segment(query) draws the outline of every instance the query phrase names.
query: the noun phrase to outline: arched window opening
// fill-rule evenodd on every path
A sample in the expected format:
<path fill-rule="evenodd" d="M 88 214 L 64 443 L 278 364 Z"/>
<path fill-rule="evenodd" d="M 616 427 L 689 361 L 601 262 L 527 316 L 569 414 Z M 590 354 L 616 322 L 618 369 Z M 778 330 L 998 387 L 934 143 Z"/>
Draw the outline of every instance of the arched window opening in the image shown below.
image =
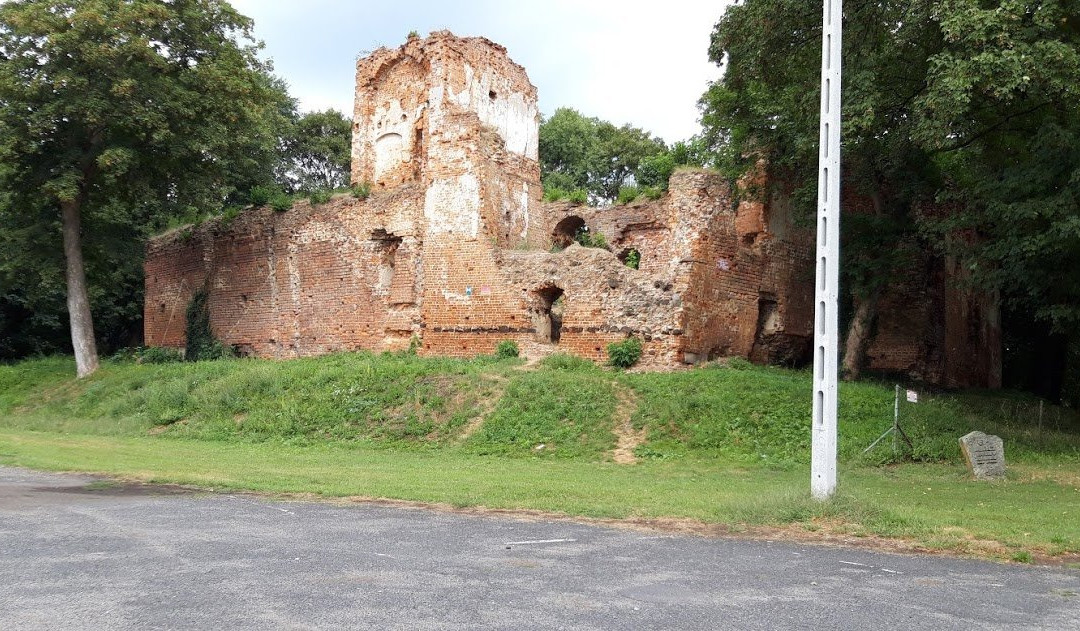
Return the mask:
<path fill-rule="evenodd" d="M 619 253 L 618 258 L 624 265 L 633 269 L 640 269 L 641 259 L 641 252 L 635 248 L 626 248 Z"/>
<path fill-rule="evenodd" d="M 552 245 L 561 249 L 568 247 L 575 242 L 579 233 L 587 228 L 585 222 L 581 217 L 575 216 L 568 216 L 557 223 L 552 233 Z"/>

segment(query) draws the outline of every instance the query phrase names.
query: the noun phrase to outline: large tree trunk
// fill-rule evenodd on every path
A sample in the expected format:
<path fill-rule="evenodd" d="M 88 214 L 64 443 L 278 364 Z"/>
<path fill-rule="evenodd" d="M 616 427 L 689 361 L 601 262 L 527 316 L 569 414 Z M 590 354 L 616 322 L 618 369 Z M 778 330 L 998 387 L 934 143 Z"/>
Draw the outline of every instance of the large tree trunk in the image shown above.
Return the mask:
<path fill-rule="evenodd" d="M 71 335 L 75 357 L 78 377 L 83 378 L 95 372 L 99 365 L 85 275 L 81 244 L 81 236 L 80 199 L 61 202 L 63 241 L 66 264 L 67 301 L 69 313 Z"/>
<path fill-rule="evenodd" d="M 874 319 L 876 318 L 878 297 L 875 295 L 856 301 L 856 308 L 849 327 L 846 339 L 842 364 L 842 375 L 845 380 L 854 380 L 859 378 L 865 365 L 866 349 L 870 342 Z"/>

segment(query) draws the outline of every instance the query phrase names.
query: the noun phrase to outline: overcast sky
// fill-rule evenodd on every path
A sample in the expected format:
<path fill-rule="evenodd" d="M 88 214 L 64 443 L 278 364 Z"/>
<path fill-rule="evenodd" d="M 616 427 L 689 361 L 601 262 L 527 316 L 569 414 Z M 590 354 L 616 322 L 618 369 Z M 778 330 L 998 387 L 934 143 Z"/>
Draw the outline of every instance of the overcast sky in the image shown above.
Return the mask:
<path fill-rule="evenodd" d="M 349 0 L 231 0 L 234 7 L 255 21 L 255 35 L 266 43 L 265 54 L 273 60 L 276 73 L 289 83 L 291 92 L 305 111 L 332 107 L 351 115 L 355 61 L 360 52 L 401 45 L 413 29 L 423 35 L 433 30 L 448 29 L 461 36 L 484 36 L 506 47 L 511 58 L 525 68 L 539 93 L 541 111 L 548 115 L 562 105 L 618 124 L 631 123 L 672 142 L 689 137 L 699 129 L 696 103 L 710 81 L 719 77 L 719 69 L 707 60 L 709 34 L 730 0 L 663 0 L 646 4 L 625 0 L 388 0 L 358 2 Z"/>

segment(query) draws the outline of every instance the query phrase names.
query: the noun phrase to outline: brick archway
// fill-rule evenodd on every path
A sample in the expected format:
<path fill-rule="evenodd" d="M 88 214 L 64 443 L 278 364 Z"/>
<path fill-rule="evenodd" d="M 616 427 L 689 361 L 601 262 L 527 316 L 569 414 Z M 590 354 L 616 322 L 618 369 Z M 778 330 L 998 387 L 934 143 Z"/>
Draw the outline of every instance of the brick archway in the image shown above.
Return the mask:
<path fill-rule="evenodd" d="M 552 233 L 551 237 L 553 245 L 560 248 L 565 248 L 574 243 L 579 232 L 587 226 L 585 222 L 580 216 L 572 215 L 563 219 L 557 223 Z"/>

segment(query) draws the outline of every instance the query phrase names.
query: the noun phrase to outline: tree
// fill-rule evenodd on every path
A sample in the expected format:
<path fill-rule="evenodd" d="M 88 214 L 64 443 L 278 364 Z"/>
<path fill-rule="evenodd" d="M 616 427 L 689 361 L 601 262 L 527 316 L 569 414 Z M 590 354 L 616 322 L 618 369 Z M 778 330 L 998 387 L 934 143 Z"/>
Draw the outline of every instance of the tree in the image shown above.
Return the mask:
<path fill-rule="evenodd" d="M 351 120 L 336 110 L 328 109 L 324 111 L 304 114 L 292 123 L 283 142 L 283 160 L 278 178 L 286 190 L 293 192 L 337 189 L 348 185 L 350 172 L 351 150 Z"/>
<path fill-rule="evenodd" d="M 282 115 L 293 107 L 281 84 L 258 59 L 250 22 L 222 0 L 16 0 L 0 6 L 0 192 L 0 213 L 32 237 L 32 242 L 49 261 L 59 249 L 51 230 L 60 227 L 67 308 L 78 376 L 90 375 L 98 365 L 86 253 L 106 250 L 111 239 L 137 245 L 139 236 L 168 216 L 181 214 L 193 208 L 216 208 L 250 184 L 271 179 Z M 32 267 L 28 257 L 20 257 L 24 267 Z"/>
<path fill-rule="evenodd" d="M 669 151 L 663 141 L 638 128 L 627 125 L 617 127 L 611 123 L 584 116 L 570 108 L 558 108 L 551 118 L 541 123 L 539 135 L 539 149 L 542 177 L 546 189 L 556 188 L 566 190 L 585 189 L 595 200 L 610 202 L 616 199 L 622 187 L 635 182 L 635 176 L 643 161 Z"/>
<path fill-rule="evenodd" d="M 870 200 L 871 216 L 844 220 L 843 268 L 852 306 L 843 367 L 853 376 L 859 372 L 881 289 L 904 259 L 901 248 L 881 248 L 880 235 L 965 258 L 980 289 L 1003 292 L 1014 305 L 1027 294 L 1055 314 L 1066 302 L 1021 280 L 1045 273 L 1047 264 L 1072 262 L 1062 249 L 1077 242 L 1066 216 L 1075 216 L 1075 195 L 1065 186 L 1075 160 L 1063 155 L 1076 129 L 1076 2 L 957 0 L 888 0 L 850 4 L 845 13 L 843 171 L 846 189 Z M 813 211 L 816 182 L 821 19 L 819 5 L 792 0 L 751 0 L 730 8 L 713 32 L 710 59 L 727 65 L 725 74 L 701 99 L 706 139 L 722 166 L 738 177 L 762 156 L 773 171 L 795 187 L 795 197 L 807 215 Z M 1025 251 L 1038 251 L 1042 264 L 1003 266 L 1005 256 Z M 1020 241 L 1045 239 L 1050 225 L 1056 225 L 1055 248 Z M 929 216 L 916 211 L 927 205 L 967 211 Z M 1044 220 L 1017 224 L 1009 212 Z M 1056 220 L 1045 215 L 1056 206 Z M 1047 206 L 1047 195 L 1058 200 Z"/>

